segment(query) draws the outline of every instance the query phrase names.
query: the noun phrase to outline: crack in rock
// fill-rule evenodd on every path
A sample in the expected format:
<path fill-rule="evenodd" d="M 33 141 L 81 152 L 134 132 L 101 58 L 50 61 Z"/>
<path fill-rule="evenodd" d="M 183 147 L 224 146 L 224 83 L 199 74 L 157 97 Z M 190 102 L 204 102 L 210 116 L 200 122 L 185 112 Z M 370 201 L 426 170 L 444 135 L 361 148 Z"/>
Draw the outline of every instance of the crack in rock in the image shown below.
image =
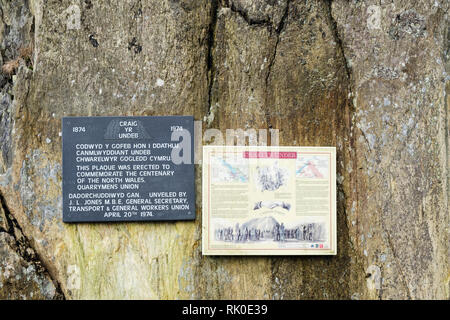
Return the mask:
<path fill-rule="evenodd" d="M 6 233 L 11 237 L 13 242 L 11 246 L 18 255 L 25 261 L 29 263 L 33 266 L 36 273 L 48 278 L 52 281 L 55 288 L 53 298 L 54 299 L 65 299 L 64 295 L 58 282 L 50 276 L 36 252 L 31 246 L 30 242 L 24 234 L 22 229 L 15 218 L 14 218 L 7 205 L 4 197 L 0 194 L 0 214 L 2 225 L 0 227 L 0 233 Z"/>

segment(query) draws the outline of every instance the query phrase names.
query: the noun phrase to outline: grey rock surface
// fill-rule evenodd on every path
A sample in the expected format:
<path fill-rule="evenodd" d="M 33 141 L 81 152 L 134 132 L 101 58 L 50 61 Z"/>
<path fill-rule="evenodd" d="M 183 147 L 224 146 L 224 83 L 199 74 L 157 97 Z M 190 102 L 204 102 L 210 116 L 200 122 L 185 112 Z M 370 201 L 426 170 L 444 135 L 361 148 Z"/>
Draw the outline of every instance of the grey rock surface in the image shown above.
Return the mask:
<path fill-rule="evenodd" d="M 0 0 L 0 64 L 0 193 L 2 201 L 0 225 L 0 298 L 147 298 L 364 299 L 449 299 L 448 233 L 449 159 L 448 138 L 449 46 L 448 1 L 240 0 L 174 0 L 84 1 Z M 197 216 L 196 222 L 64 225 L 61 216 L 61 117 L 108 115 L 192 115 L 203 122 L 203 128 L 229 129 L 279 129 L 280 145 L 336 146 L 338 187 L 338 256 L 332 257 L 202 257 L 201 250 L 201 165 L 196 166 Z"/>

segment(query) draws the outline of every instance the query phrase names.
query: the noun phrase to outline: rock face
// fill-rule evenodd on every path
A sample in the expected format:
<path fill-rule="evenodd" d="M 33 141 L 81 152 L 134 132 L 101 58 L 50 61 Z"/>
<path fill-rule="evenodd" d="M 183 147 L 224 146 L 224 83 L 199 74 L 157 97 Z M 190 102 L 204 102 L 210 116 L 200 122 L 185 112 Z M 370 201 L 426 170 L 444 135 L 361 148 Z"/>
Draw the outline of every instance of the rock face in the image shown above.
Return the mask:
<path fill-rule="evenodd" d="M 82 1 L 0 0 L 0 62 L 3 67 L 0 76 L 0 298 L 113 298 L 135 298 L 376 299 L 449 299 L 448 175 L 449 36 L 448 1 L 242 0 L 139 0 L 102 2 L 86 0 Z M 338 255 L 334 257 L 202 257 L 201 252 L 201 165 L 196 165 L 197 215 L 195 222 L 64 225 L 61 219 L 61 117 L 105 115 L 173 115 L 192 115 L 203 122 L 202 127 L 219 129 L 225 136 L 225 129 L 279 129 L 280 145 L 337 146 L 338 156 Z"/>
<path fill-rule="evenodd" d="M 0 299 L 58 299 L 63 298 L 60 289 L 56 286 L 34 251 L 15 220 L 9 213 L 0 208 Z"/>

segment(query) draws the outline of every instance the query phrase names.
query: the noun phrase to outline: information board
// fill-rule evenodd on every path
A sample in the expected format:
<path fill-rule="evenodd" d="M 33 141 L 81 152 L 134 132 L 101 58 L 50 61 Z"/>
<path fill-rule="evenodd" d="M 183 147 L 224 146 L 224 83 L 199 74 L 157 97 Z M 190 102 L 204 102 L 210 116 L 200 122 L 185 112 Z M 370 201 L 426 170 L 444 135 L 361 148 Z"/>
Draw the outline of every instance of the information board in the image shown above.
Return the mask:
<path fill-rule="evenodd" d="M 336 157 L 335 147 L 244 147 L 204 146 L 203 151 L 203 232 L 202 251 L 204 255 L 335 255 L 337 246 L 336 241 Z"/>

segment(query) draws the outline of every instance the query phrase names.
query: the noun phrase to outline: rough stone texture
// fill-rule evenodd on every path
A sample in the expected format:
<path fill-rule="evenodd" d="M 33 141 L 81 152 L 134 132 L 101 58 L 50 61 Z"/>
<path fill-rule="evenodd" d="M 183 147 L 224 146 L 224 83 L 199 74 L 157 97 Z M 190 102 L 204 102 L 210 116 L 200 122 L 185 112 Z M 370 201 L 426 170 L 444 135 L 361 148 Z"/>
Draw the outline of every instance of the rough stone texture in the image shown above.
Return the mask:
<path fill-rule="evenodd" d="M 15 220 L 6 212 L 0 207 L 0 299 L 59 299 L 63 297 L 59 289 L 44 268 L 33 250 L 30 246 L 28 241 L 23 235 L 20 228 Z"/>
<path fill-rule="evenodd" d="M 0 192 L 3 205 L 0 217 L 0 266 L 13 265 L 15 281 L 0 272 L 0 297 L 11 298 L 177 298 L 258 298 L 277 299 L 308 298 L 335 299 L 449 298 L 448 239 L 448 29 L 448 1 L 375 1 L 223 0 L 109 1 L 14 1 L 0 0 L 0 63 L 18 62 L 13 74 L 0 74 Z M 280 145 L 337 146 L 338 153 L 338 256 L 330 257 L 201 257 L 201 165 L 197 166 L 197 218 L 195 222 L 64 225 L 61 220 L 61 117 L 72 115 L 164 115 L 169 114 L 193 114 L 207 128 L 227 129 L 280 128 Z M 33 49 L 30 57 L 23 54 L 24 47 Z M 27 259 L 25 252 L 37 252 Z"/>
<path fill-rule="evenodd" d="M 382 17 L 378 29 L 373 29 L 358 22 L 368 16 L 368 6 L 375 3 L 355 2 L 349 10 L 347 1 L 335 1 L 332 6 L 333 12 L 343 44 L 345 56 L 352 71 L 352 93 L 355 112 L 353 116 L 354 162 L 352 170 L 358 172 L 355 184 L 355 209 L 349 217 L 353 241 L 366 261 L 365 267 L 376 266 L 380 269 L 382 280 L 381 289 L 371 295 L 389 298 L 448 298 L 449 279 L 448 258 L 449 239 L 448 234 L 448 132 L 446 94 L 445 86 L 449 79 L 445 66 L 448 43 L 446 38 L 448 1 L 386 1 L 378 6 Z"/>
<path fill-rule="evenodd" d="M 6 233 L 0 232 L 0 299 L 53 299 L 56 293 L 56 289 L 51 279 L 42 275 L 33 263 L 29 263 L 17 254 L 13 245 L 14 239 Z"/>

